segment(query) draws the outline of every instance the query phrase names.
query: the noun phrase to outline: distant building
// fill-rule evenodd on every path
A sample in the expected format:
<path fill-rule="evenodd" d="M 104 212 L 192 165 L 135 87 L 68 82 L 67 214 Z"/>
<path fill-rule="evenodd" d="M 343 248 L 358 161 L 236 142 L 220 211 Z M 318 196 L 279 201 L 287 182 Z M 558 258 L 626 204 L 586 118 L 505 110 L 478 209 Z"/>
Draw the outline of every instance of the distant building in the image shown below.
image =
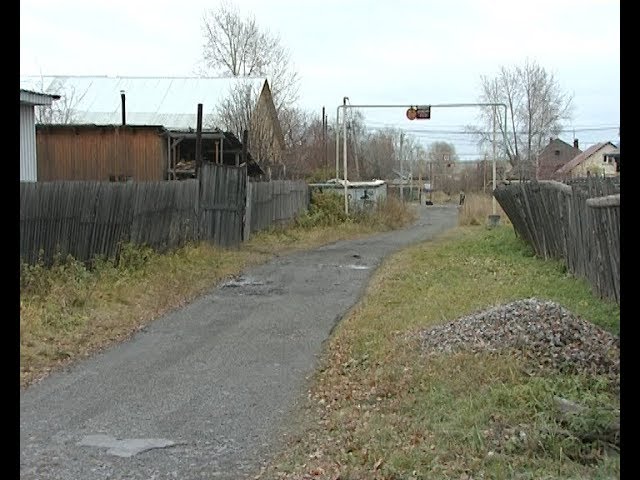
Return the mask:
<path fill-rule="evenodd" d="M 53 101 L 61 98 L 57 95 L 52 95 L 26 90 L 20 89 L 20 181 L 36 182 L 38 180 L 37 173 L 37 157 L 36 138 L 35 115 L 35 106 L 50 106 Z"/>
<path fill-rule="evenodd" d="M 593 145 L 575 157 L 556 172 L 558 179 L 566 179 L 584 177 L 591 175 L 610 176 L 614 176 L 619 175 L 619 168 L 614 159 L 613 154 L 619 153 L 619 149 L 611 142 L 602 142 Z"/>
<path fill-rule="evenodd" d="M 579 148 L 578 139 L 574 140 L 573 146 L 557 138 L 551 138 L 549 143 L 545 147 L 538 155 L 537 164 L 537 174 L 536 176 L 538 180 L 551 180 L 555 179 L 556 171 L 573 159 L 582 152 Z"/>

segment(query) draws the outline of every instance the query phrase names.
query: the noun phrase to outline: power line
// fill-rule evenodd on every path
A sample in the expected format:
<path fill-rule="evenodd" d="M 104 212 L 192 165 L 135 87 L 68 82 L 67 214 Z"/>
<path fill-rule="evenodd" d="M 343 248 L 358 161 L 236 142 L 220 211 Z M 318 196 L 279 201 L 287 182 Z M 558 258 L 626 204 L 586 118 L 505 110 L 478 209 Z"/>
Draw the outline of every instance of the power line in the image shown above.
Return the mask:
<path fill-rule="evenodd" d="M 432 135 L 436 134 L 459 135 L 474 135 L 485 134 L 487 135 L 493 133 L 490 131 L 473 132 L 458 130 L 447 130 L 431 129 L 427 130 L 409 129 L 401 129 L 401 130 L 408 133 Z M 607 131 L 616 130 L 620 127 L 613 127 L 587 128 L 579 129 L 562 129 L 558 131 L 559 133 L 574 132 L 597 131 Z M 371 131 L 380 131 L 384 129 L 373 127 Z M 521 131 L 517 134 L 526 134 L 529 132 Z"/>
<path fill-rule="evenodd" d="M 575 129 L 576 131 L 585 129 L 600 128 L 619 128 L 618 124 L 613 125 L 610 123 L 606 124 L 595 124 L 573 125 L 571 127 L 567 127 L 564 131 L 571 131 Z M 365 122 L 370 125 L 384 126 L 389 127 L 401 127 L 401 124 L 399 122 L 393 123 L 371 120 L 366 120 L 365 118 Z M 438 125 L 438 127 L 449 128 L 466 128 L 469 124 L 445 124 L 441 125 Z M 402 121 L 402 124 L 406 124 L 406 121 Z"/>

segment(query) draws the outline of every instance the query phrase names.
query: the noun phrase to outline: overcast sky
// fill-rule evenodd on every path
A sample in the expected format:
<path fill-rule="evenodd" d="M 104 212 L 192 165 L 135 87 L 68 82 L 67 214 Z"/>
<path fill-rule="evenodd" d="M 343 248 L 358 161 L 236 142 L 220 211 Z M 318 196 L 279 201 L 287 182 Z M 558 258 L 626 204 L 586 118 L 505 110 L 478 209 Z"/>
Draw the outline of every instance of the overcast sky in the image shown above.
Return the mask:
<path fill-rule="evenodd" d="M 555 76 L 564 91 L 573 95 L 574 118 L 560 137 L 571 143 L 574 129 L 582 148 L 599 141 L 619 142 L 620 102 L 620 1 L 608 0 L 439 0 L 236 0 L 241 12 L 254 14 L 259 25 L 279 34 L 300 77 L 300 106 L 320 114 L 324 105 L 331 121 L 335 121 L 336 109 L 346 95 L 352 104 L 438 104 L 478 102 L 480 75 L 493 76 L 501 66 L 511 67 L 532 59 Z M 83 0 L 21 0 L 20 39 L 21 74 L 179 76 L 193 75 L 202 53 L 202 16 L 205 9 L 217 6 L 217 0 L 138 0 L 94 2 Z M 454 132 L 475 121 L 476 108 L 433 108 L 431 120 L 406 120 L 405 109 L 364 110 L 370 128 L 392 125 L 405 129 L 427 142 L 438 139 L 454 143 L 463 160 L 475 157 L 478 152 L 469 136 L 434 131 Z"/>

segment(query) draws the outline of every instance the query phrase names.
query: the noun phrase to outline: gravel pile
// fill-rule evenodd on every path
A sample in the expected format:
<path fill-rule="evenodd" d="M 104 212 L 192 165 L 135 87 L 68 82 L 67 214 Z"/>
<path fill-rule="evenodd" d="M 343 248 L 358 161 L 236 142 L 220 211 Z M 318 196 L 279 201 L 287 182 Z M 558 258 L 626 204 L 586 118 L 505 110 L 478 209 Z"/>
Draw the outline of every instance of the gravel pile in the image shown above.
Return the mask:
<path fill-rule="evenodd" d="M 479 352 L 509 352 L 527 360 L 527 369 L 531 372 L 553 370 L 565 373 L 574 373 L 608 375 L 617 383 L 619 382 L 619 337 L 581 319 L 556 303 L 532 298 L 493 307 L 487 310 L 475 313 L 444 325 L 420 332 L 420 339 L 426 353 Z"/>

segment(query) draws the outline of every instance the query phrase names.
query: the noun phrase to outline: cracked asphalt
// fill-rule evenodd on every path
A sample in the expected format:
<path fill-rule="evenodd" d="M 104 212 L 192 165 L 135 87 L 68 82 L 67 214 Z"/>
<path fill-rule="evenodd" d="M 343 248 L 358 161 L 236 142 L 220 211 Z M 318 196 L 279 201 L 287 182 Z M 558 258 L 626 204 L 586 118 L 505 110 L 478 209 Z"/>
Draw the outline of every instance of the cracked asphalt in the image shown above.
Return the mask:
<path fill-rule="evenodd" d="M 323 345 L 340 318 L 359 300 L 373 272 L 389 254 L 412 244 L 427 240 L 457 224 L 457 207 L 451 206 L 420 206 L 420 218 L 411 227 L 358 240 L 343 241 L 309 251 L 278 257 L 263 265 L 246 270 L 240 277 L 217 287 L 185 307 L 159 318 L 127 341 L 53 374 L 20 393 L 20 474 L 22 479 L 102 480 L 107 479 L 240 479 L 255 475 L 280 442 L 280 431 L 299 401 L 305 397 L 308 376 L 312 374 Z"/>

